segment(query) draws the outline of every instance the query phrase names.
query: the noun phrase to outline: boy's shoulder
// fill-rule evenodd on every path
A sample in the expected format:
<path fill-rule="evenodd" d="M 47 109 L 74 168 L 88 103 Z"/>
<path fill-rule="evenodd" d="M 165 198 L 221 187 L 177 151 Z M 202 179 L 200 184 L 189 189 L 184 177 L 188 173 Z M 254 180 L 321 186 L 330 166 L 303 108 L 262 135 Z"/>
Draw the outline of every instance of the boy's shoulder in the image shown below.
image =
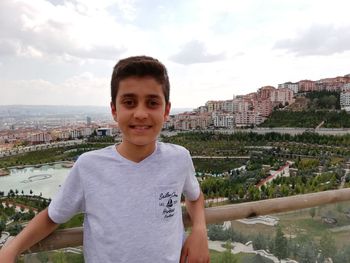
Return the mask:
<path fill-rule="evenodd" d="M 178 156 L 180 155 L 185 156 L 189 156 L 190 154 L 188 150 L 184 147 L 179 145 L 170 143 L 158 142 L 158 144 L 157 146 L 160 152 L 161 153 L 174 156 Z"/>
<path fill-rule="evenodd" d="M 113 156 L 115 145 L 111 145 L 100 149 L 94 150 L 89 151 L 82 154 L 78 157 L 78 161 L 81 162 L 89 162 L 100 158 L 113 157 Z"/>

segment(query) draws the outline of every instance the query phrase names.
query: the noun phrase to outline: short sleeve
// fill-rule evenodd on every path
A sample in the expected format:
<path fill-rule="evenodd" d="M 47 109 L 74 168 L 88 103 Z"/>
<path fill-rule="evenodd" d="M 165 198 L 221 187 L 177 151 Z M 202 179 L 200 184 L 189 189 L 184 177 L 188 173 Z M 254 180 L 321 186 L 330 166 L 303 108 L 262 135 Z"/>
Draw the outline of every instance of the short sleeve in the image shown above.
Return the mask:
<path fill-rule="evenodd" d="M 195 175 L 195 171 L 191 157 L 188 151 L 187 150 L 186 159 L 186 176 L 184 185 L 183 189 L 183 193 L 184 195 L 187 200 L 194 201 L 198 199 L 200 194 L 200 187 L 197 179 Z"/>
<path fill-rule="evenodd" d="M 71 217 L 80 212 L 84 212 L 83 195 L 83 188 L 81 180 L 81 176 L 79 172 L 79 159 L 75 164 L 71 170 L 64 183 L 56 195 L 51 202 L 49 206 L 48 211 L 49 216 L 54 222 L 59 224 L 67 222 Z"/>

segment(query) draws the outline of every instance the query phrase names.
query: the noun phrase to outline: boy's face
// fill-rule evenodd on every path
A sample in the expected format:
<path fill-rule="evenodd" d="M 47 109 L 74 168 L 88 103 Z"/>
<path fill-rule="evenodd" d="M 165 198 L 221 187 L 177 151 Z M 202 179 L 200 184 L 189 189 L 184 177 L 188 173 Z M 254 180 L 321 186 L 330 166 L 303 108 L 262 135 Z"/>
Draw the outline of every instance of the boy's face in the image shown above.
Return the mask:
<path fill-rule="evenodd" d="M 114 118 L 123 134 L 123 142 L 124 146 L 138 146 L 149 147 L 151 148 L 155 146 L 155 142 L 163 126 L 164 121 L 167 119 L 170 109 L 170 103 L 166 104 L 162 86 L 153 77 L 130 77 L 120 81 L 118 92 L 116 98 L 116 105 L 111 104 L 111 110 Z"/>

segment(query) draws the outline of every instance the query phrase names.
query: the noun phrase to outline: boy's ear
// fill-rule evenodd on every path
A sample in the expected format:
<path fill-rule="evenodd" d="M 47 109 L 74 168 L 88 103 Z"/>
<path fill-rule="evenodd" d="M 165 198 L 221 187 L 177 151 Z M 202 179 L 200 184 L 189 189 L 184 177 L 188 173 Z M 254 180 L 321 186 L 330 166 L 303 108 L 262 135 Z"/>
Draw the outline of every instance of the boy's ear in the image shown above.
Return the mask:
<path fill-rule="evenodd" d="M 166 105 L 164 115 L 164 120 L 167 121 L 169 116 L 171 107 L 171 103 L 169 101 Z"/>
<path fill-rule="evenodd" d="M 117 121 L 117 114 L 115 104 L 114 106 L 113 102 L 110 102 L 111 113 L 113 117 L 114 120 Z"/>

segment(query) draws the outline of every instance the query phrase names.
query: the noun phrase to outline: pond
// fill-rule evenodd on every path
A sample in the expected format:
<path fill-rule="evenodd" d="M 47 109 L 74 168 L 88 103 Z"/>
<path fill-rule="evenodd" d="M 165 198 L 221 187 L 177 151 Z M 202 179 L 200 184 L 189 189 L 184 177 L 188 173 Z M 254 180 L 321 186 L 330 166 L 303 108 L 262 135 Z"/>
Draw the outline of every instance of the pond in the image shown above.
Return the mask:
<path fill-rule="evenodd" d="M 38 195 L 42 194 L 42 196 L 48 198 L 52 198 L 56 193 L 64 181 L 69 172 L 71 168 L 66 168 L 61 165 L 63 164 L 56 164 L 52 165 L 44 165 L 40 167 L 26 167 L 22 169 L 10 169 L 10 175 L 6 176 L 0 176 L 0 191 L 4 191 L 6 195 L 10 189 L 19 191 L 20 195 L 23 189 L 24 195 L 29 195 L 31 189 L 33 192 L 33 194 Z"/>

